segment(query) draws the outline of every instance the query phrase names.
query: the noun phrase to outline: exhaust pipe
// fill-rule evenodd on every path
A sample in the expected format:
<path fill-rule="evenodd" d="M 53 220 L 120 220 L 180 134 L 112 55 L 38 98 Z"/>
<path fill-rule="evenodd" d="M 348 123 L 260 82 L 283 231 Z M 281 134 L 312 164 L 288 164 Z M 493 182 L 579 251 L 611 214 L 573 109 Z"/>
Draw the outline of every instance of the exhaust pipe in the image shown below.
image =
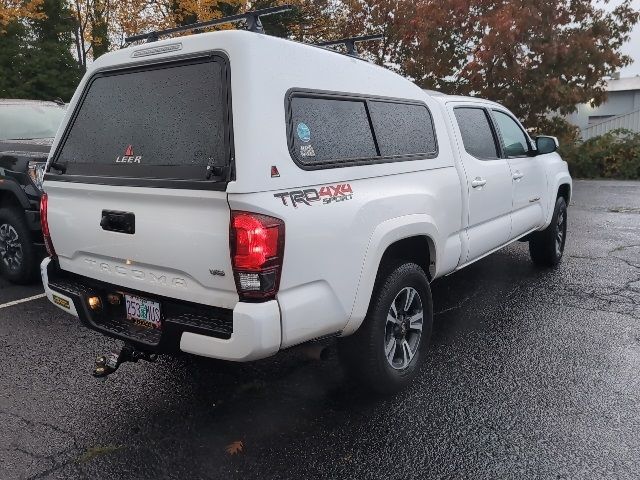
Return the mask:
<path fill-rule="evenodd" d="M 311 343 L 300 346 L 300 348 L 305 357 L 311 360 L 318 361 L 324 361 L 328 359 L 329 355 L 329 350 L 328 345 L 317 343 Z"/>

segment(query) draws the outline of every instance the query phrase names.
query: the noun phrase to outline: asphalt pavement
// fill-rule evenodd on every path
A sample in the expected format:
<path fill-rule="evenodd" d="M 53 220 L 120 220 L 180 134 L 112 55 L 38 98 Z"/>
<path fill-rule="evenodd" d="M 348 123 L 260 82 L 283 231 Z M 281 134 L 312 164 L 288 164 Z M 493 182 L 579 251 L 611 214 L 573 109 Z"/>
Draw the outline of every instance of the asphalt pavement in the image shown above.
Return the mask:
<path fill-rule="evenodd" d="M 555 270 L 536 269 L 529 260 L 527 245 L 520 242 L 432 285 L 436 315 L 431 352 L 416 384 L 392 398 L 372 398 L 347 381 L 331 347 L 326 361 L 308 359 L 303 350 L 290 350 L 269 360 L 247 364 L 230 364 L 187 356 L 160 359 L 156 364 L 126 364 L 104 381 L 90 376 L 94 357 L 113 348 L 118 343 L 81 327 L 76 320 L 41 299 L 3 306 L 10 302 L 42 293 L 42 286 L 18 287 L 0 282 L 0 479 L 277 479 L 548 478 L 638 478 L 640 474 L 640 182 L 576 181 L 569 213 L 569 235 L 563 263 Z"/>

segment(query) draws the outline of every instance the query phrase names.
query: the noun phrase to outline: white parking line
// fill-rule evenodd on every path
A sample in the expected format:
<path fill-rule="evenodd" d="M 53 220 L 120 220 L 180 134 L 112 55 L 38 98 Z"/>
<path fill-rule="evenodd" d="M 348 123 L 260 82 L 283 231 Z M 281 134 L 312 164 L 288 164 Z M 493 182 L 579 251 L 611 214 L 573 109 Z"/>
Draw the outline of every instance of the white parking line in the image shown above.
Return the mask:
<path fill-rule="evenodd" d="M 46 297 L 46 294 L 42 293 L 43 294 L 36 295 L 29 297 L 9 302 L 0 305 L 0 309 L 13 306 L 19 304 L 38 299 Z"/>

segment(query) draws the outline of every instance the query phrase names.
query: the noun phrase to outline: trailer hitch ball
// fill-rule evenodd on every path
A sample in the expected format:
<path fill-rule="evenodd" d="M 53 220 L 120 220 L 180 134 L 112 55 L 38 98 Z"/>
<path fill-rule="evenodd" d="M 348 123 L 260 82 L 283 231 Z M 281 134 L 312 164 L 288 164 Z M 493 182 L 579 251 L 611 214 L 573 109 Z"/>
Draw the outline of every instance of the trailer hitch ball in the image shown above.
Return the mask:
<path fill-rule="evenodd" d="M 139 360 L 143 360 L 151 362 L 155 362 L 157 359 L 157 354 L 144 351 L 137 350 L 131 345 L 126 344 L 119 350 L 115 350 L 105 355 L 98 356 L 95 361 L 95 367 L 93 371 L 93 376 L 97 378 L 104 378 L 117 370 L 122 363 L 129 362 L 136 362 Z"/>

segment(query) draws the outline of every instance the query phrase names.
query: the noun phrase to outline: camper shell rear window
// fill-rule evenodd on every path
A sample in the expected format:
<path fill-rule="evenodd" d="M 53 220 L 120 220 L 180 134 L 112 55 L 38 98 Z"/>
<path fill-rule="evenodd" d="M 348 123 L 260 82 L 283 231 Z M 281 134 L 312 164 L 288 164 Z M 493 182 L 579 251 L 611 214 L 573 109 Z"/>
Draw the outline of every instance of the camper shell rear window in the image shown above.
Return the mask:
<path fill-rule="evenodd" d="M 415 100 L 365 96 L 352 94 L 320 91 L 289 90 L 285 102 L 287 117 L 288 143 L 291 156 L 301 168 L 309 170 L 418 159 L 435 158 L 438 153 L 437 139 L 431 113 L 425 103 Z"/>
<path fill-rule="evenodd" d="M 60 180 L 122 185 L 161 186 L 212 189 L 224 189 L 231 173 L 232 143 L 228 61 L 222 56 L 217 54 L 193 59 L 142 66 L 128 69 L 98 73 L 89 81 L 52 161 L 65 169 L 63 174 L 54 175 L 56 168 L 51 169 L 48 175 Z"/>

